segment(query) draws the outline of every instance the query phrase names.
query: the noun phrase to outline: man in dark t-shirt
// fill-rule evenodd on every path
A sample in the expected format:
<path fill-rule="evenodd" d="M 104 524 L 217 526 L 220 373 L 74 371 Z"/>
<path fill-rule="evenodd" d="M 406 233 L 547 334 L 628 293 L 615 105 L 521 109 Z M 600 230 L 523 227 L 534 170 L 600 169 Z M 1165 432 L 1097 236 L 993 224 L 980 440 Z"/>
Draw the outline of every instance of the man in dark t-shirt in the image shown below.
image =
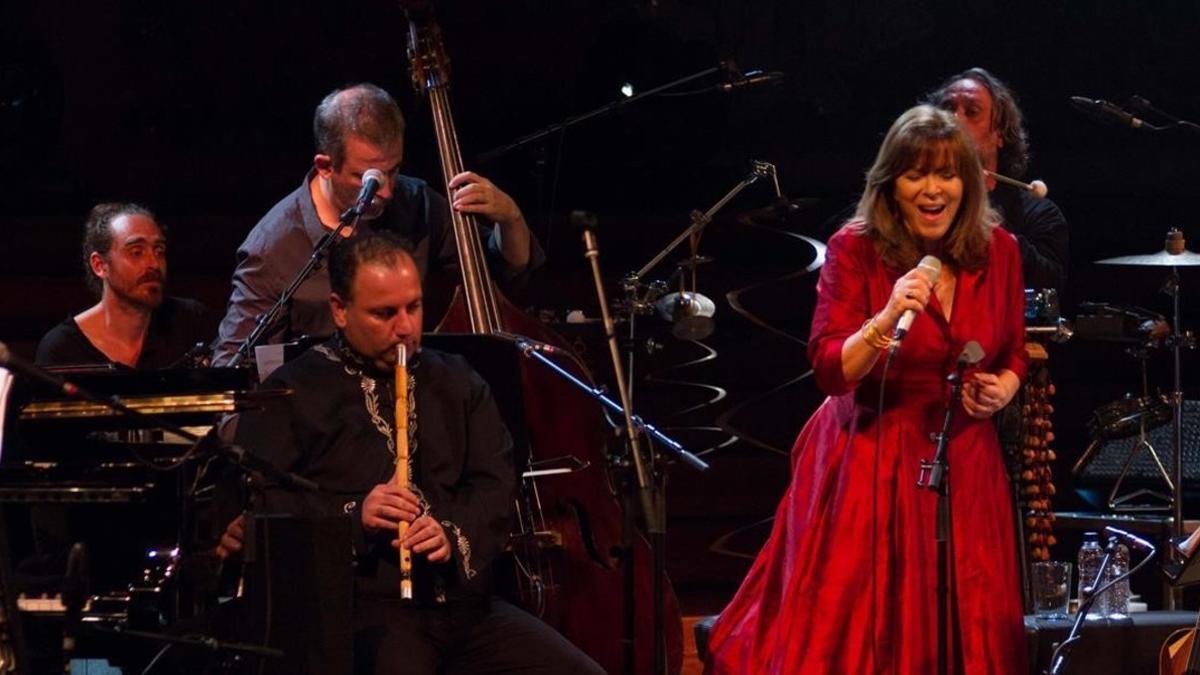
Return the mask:
<path fill-rule="evenodd" d="M 117 364 L 139 369 L 160 368 L 178 364 L 197 344 L 208 337 L 204 306 L 193 300 L 164 296 L 164 288 L 167 277 L 167 234 L 149 209 L 136 203 L 102 203 L 92 209 L 86 222 L 83 243 L 83 261 L 87 282 L 100 298 L 95 305 L 66 319 L 43 336 L 37 348 L 35 361 L 41 365 Z"/>

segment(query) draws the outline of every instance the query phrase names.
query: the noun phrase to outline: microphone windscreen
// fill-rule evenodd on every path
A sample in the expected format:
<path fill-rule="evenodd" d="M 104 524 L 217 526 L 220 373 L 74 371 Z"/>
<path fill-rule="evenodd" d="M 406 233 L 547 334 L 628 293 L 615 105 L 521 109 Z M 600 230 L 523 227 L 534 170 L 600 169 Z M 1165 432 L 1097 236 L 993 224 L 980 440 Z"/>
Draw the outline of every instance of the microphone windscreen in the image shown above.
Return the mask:
<path fill-rule="evenodd" d="M 960 362 L 969 365 L 973 365 L 979 363 L 984 358 L 985 354 L 980 344 L 977 341 L 973 340 L 967 343 L 961 353 L 959 358 Z"/>
<path fill-rule="evenodd" d="M 370 180 L 374 180 L 377 185 L 382 185 L 385 181 L 385 176 L 383 172 L 378 169 L 372 168 L 365 171 L 362 178 L 362 184 L 365 185 Z"/>
<path fill-rule="evenodd" d="M 930 255 L 925 255 L 918 264 L 918 268 L 931 283 L 935 283 L 939 277 L 942 265 L 940 261 L 936 256 Z"/>

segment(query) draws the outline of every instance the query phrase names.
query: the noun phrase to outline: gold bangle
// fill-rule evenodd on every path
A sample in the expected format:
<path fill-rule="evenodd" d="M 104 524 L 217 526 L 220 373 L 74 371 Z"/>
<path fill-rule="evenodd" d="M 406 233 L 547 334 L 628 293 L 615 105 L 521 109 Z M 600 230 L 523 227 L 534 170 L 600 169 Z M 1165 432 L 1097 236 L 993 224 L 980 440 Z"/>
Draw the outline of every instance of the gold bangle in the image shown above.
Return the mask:
<path fill-rule="evenodd" d="M 881 350 L 889 348 L 892 340 L 881 332 L 875 324 L 875 317 L 873 316 L 865 321 L 861 329 L 862 339 L 872 348 Z"/>

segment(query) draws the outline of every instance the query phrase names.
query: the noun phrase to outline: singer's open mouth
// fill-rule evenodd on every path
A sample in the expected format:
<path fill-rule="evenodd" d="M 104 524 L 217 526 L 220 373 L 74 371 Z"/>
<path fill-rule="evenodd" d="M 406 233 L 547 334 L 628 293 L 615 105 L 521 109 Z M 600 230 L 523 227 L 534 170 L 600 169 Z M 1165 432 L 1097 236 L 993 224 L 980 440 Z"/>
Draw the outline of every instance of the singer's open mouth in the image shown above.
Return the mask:
<path fill-rule="evenodd" d="M 918 209 L 924 213 L 928 214 L 935 215 L 942 213 L 945 209 L 947 205 L 941 204 L 943 205 L 923 206 L 918 206 Z"/>

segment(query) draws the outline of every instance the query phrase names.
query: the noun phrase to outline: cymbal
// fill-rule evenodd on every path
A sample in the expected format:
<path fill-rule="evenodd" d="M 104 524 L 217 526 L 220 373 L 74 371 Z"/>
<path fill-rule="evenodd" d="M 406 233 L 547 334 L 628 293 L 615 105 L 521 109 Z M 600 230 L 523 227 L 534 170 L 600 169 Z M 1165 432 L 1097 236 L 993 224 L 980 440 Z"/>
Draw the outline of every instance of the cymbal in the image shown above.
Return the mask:
<path fill-rule="evenodd" d="M 1109 258 L 1094 261 L 1098 264 L 1144 266 L 1200 266 L 1200 254 L 1184 250 L 1180 253 L 1174 253 L 1164 250 L 1153 254 L 1132 255 Z"/>
<path fill-rule="evenodd" d="M 820 202 L 818 198 L 779 199 L 772 205 L 739 213 L 736 216 L 736 220 L 741 223 L 766 223 L 782 221 L 793 214 L 811 207 Z"/>
<path fill-rule="evenodd" d="M 714 258 L 710 256 L 700 255 L 691 257 L 678 261 L 675 266 L 682 269 L 689 269 L 694 265 L 699 265 L 713 262 Z"/>

